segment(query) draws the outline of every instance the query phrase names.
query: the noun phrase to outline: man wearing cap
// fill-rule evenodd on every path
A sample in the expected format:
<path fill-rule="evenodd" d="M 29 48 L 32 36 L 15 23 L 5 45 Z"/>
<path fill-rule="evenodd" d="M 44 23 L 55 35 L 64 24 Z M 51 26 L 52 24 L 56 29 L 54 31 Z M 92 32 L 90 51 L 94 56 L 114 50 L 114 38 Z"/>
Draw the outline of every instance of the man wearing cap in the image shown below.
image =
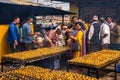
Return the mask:
<path fill-rule="evenodd" d="M 98 16 L 94 15 L 92 19 L 93 21 L 93 22 L 90 27 L 88 35 L 88 43 L 90 46 L 90 52 L 94 52 L 98 51 L 100 47 L 99 44 L 100 40 L 99 39 L 100 25 L 98 23 Z"/>

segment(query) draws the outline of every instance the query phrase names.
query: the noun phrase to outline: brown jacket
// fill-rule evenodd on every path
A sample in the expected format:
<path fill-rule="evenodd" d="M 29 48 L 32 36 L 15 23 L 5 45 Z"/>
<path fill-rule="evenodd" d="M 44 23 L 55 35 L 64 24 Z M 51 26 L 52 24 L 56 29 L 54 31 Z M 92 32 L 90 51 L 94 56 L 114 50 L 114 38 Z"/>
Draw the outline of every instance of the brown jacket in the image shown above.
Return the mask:
<path fill-rule="evenodd" d="M 120 25 L 118 25 L 114 27 L 112 35 L 113 35 L 114 39 L 114 43 L 120 44 Z"/>

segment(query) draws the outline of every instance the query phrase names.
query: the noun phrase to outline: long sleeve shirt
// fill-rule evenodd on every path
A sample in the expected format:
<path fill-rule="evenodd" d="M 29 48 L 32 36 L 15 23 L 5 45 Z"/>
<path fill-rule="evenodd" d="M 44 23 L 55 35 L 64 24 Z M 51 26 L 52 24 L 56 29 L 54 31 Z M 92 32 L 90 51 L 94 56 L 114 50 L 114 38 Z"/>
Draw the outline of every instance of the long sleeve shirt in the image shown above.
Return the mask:
<path fill-rule="evenodd" d="M 19 42 L 20 40 L 19 41 L 19 36 L 17 26 L 13 23 L 12 22 L 9 26 L 8 33 L 8 43 L 10 44 L 14 44 L 14 42 L 15 40 Z"/>

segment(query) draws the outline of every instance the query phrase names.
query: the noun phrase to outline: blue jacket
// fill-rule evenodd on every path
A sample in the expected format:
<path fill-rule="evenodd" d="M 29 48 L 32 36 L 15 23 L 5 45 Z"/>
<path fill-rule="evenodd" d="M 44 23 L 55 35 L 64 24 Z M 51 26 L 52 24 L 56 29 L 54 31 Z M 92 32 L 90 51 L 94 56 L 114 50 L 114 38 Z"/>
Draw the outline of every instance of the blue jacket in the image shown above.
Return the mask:
<path fill-rule="evenodd" d="M 10 23 L 8 31 L 8 43 L 10 44 L 14 44 L 14 40 L 17 40 L 19 42 L 20 41 L 18 31 L 17 27 L 14 23 Z"/>

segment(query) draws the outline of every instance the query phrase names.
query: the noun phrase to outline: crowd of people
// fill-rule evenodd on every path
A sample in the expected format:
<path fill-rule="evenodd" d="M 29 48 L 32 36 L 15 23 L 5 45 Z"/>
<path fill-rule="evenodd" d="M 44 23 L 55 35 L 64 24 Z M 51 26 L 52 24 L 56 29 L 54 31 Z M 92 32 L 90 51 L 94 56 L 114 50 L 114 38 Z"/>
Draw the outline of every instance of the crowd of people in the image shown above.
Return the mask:
<path fill-rule="evenodd" d="M 39 32 L 32 33 L 31 27 L 30 27 L 34 20 L 32 19 L 34 18 L 29 17 L 21 24 L 19 28 L 17 26 L 20 22 L 20 18 L 18 17 L 16 17 L 12 20 L 14 21 L 10 23 L 8 33 L 8 41 L 10 45 L 11 51 L 12 53 L 18 51 L 22 51 L 35 49 L 43 47 L 49 47 L 62 46 L 66 46 L 64 45 L 70 46 L 70 52 L 69 50 L 70 58 L 74 58 L 78 57 L 94 52 L 104 49 L 120 49 L 120 21 L 119 19 L 114 22 L 113 23 L 113 19 L 110 17 L 109 16 L 106 20 L 104 17 L 98 18 L 97 14 L 96 16 L 95 14 L 92 19 L 88 22 L 86 22 L 82 19 L 75 16 L 72 17 L 71 21 L 71 25 L 61 24 L 61 26 L 57 27 L 54 29 L 47 31 L 44 29 L 40 29 Z"/>

